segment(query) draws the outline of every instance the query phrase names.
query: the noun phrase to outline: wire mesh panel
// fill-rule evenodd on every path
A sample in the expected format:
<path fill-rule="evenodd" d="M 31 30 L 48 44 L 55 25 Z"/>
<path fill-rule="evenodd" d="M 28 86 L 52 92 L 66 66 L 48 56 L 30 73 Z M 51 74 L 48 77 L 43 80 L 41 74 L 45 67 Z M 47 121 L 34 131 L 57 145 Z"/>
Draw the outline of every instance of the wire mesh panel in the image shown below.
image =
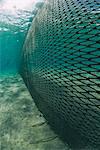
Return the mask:
<path fill-rule="evenodd" d="M 22 63 L 20 71 L 35 101 L 40 109 L 51 124 L 58 131 L 67 139 L 69 144 L 77 149 L 83 146 L 92 145 L 95 149 L 100 149 L 100 84 L 100 31 L 100 0 L 48 0 L 44 5 L 33 21 L 32 25 L 28 33 L 23 49 Z"/>

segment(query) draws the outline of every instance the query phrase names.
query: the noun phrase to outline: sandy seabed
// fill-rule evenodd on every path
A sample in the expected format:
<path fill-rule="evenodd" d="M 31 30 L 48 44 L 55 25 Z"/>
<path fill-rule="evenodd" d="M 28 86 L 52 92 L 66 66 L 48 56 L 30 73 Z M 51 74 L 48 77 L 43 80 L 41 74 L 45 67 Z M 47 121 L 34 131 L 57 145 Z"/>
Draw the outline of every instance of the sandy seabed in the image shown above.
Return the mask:
<path fill-rule="evenodd" d="M 43 116 L 39 111 L 36 106 L 27 89 L 22 79 L 19 75 L 10 75 L 8 76 L 1 76 L 0 79 L 0 150 L 70 150 L 70 148 L 61 141 L 58 137 L 50 128 Z"/>

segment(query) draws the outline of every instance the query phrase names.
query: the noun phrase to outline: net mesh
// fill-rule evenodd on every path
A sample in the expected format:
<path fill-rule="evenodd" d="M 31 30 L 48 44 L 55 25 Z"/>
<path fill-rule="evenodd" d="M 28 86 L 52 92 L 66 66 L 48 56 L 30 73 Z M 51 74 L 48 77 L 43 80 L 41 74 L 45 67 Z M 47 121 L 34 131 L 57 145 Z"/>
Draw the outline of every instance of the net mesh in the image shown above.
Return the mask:
<path fill-rule="evenodd" d="M 21 69 L 21 73 L 33 97 L 40 109 L 51 123 L 59 129 L 62 125 L 62 133 L 66 129 L 71 135 L 68 136 L 72 138 L 79 134 L 85 139 L 86 143 L 90 143 L 94 146 L 100 146 L 100 49 L 100 1 L 98 0 L 48 0 L 44 5 L 41 10 L 35 18 L 29 31 L 23 48 L 23 52 Z M 58 122 L 60 125 L 56 126 Z M 76 131 L 73 134 L 72 131 Z"/>

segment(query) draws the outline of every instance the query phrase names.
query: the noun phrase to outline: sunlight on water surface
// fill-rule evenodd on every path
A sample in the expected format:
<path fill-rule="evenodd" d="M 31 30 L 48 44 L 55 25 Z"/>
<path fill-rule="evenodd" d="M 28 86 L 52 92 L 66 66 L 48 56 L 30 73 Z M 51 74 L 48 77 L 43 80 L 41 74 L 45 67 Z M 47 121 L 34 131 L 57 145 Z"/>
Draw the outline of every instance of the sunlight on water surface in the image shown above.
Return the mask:
<path fill-rule="evenodd" d="M 41 3 L 42 5 L 43 0 L 23 0 L 25 1 L 17 0 L 4 0 L 0 1 L 0 74 L 2 73 L 13 72 L 17 72 L 19 68 L 21 56 L 21 52 L 22 48 L 27 32 L 32 21 L 38 10 L 38 9 L 36 6 L 37 3 Z"/>

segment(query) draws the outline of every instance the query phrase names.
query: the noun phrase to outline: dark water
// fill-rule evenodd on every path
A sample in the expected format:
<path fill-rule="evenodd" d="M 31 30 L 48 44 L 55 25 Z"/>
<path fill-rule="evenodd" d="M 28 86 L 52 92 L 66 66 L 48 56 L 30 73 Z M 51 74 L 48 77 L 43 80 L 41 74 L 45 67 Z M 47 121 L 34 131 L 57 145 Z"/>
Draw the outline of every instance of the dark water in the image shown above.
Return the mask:
<path fill-rule="evenodd" d="M 37 2 L 38 3 L 40 3 L 44 0 L 27 0 L 23 1 L 17 0 L 0 0 L 0 74 L 3 73 L 15 73 L 18 71 L 20 63 L 21 57 L 21 52 L 24 40 L 32 20 L 36 14 L 38 10 Z"/>

